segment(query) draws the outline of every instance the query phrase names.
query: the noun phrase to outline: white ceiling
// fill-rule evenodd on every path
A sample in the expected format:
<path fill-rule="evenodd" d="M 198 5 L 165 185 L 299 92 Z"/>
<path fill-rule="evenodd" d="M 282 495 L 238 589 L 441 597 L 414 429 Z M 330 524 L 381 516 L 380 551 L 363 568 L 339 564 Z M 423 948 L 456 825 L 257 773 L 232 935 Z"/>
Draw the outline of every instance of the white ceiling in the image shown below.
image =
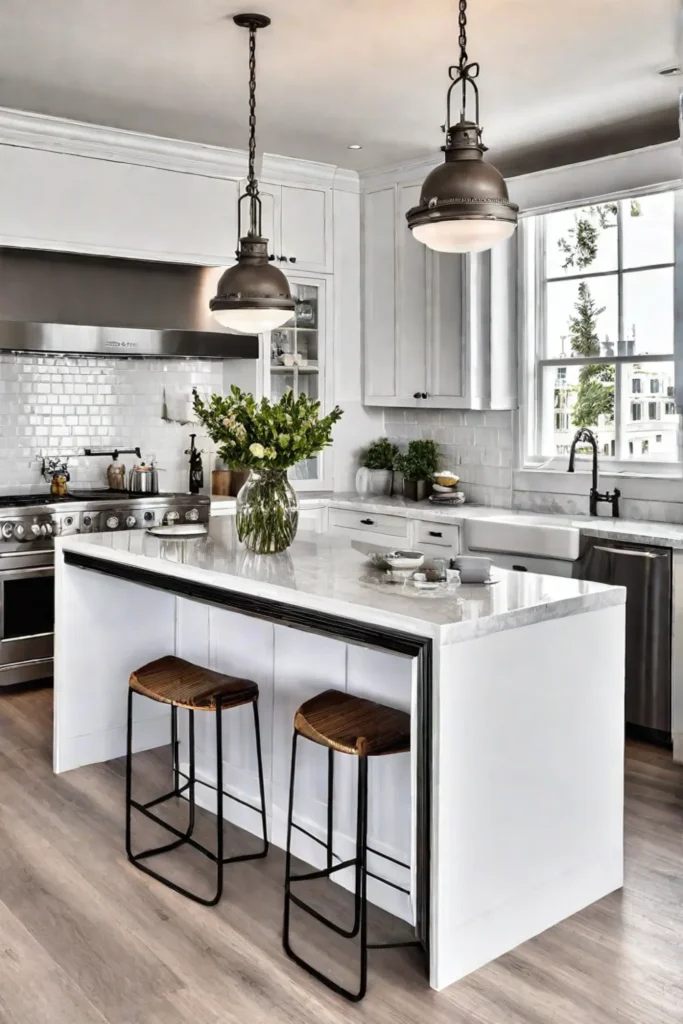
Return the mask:
<path fill-rule="evenodd" d="M 457 0 L 253 0 L 243 5 L 233 0 L 0 0 L 0 105 L 157 134 L 244 148 L 246 129 L 247 36 L 228 17 L 241 10 L 256 9 L 271 16 L 274 24 L 258 36 L 259 149 L 360 168 L 376 167 L 422 155 L 440 146 L 448 64 L 457 60 Z M 469 53 L 481 63 L 482 120 L 492 156 L 507 156 L 581 132 L 640 117 L 670 112 L 673 123 L 682 78 L 663 79 L 656 69 L 675 61 L 677 0 L 469 0 Z M 361 152 L 349 152 L 348 143 L 362 143 Z"/>

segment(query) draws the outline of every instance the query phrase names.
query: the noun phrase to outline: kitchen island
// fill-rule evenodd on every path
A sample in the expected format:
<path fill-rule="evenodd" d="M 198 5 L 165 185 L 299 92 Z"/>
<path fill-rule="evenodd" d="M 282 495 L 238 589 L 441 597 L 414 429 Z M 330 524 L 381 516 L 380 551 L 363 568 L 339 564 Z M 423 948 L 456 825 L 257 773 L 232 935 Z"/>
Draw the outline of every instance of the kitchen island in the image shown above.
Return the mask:
<path fill-rule="evenodd" d="M 368 898 L 412 923 L 427 953 L 430 984 L 439 990 L 622 885 L 623 874 L 624 590 L 592 583 L 499 570 L 492 585 L 462 587 L 444 596 L 399 590 L 372 582 L 363 546 L 331 535 L 301 532 L 291 550 L 280 556 L 251 556 L 237 541 L 232 517 L 212 519 L 209 537 L 190 541 L 164 540 L 139 531 L 62 539 L 57 545 L 54 768 L 58 772 L 124 755 L 128 675 L 135 667 L 168 653 L 259 682 L 270 829 L 274 845 L 284 846 L 292 717 L 297 706 L 318 691 L 334 686 L 412 711 L 412 753 L 372 762 L 370 774 L 370 846 L 412 866 L 409 872 L 389 861 L 390 879 L 410 889 L 410 898 L 369 879 Z M 224 776 L 228 792 L 254 803 L 258 790 L 252 735 L 240 710 L 224 715 Z M 325 827 L 325 751 L 303 743 L 297 779 L 297 803 L 308 831 L 323 836 Z M 354 842 L 353 759 L 339 757 L 335 780 L 335 851 L 344 857 Z M 169 709 L 156 703 L 136 701 L 136 750 L 166 745 L 170 739 Z M 197 777 L 213 782 L 211 730 L 198 717 Z M 239 826 L 258 832 L 258 817 L 237 803 L 225 811 Z M 294 852 L 321 867 L 317 845 L 302 834 Z M 199 788 L 198 800 L 211 809 L 210 790 Z"/>

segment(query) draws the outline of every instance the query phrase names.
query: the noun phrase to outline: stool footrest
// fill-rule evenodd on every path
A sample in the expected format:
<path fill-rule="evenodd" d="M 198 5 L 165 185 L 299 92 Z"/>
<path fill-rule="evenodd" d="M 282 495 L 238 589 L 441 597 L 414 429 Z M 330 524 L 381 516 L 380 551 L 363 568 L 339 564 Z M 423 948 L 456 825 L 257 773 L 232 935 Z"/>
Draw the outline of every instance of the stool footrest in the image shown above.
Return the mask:
<path fill-rule="evenodd" d="M 350 867 L 355 867 L 358 863 L 356 859 L 352 859 L 327 868 L 321 869 L 316 871 L 298 875 L 290 875 L 288 881 L 306 881 L 319 879 L 328 877 L 332 874 L 340 870 Z"/>
<path fill-rule="evenodd" d="M 344 929 L 324 916 L 324 915 L 296 896 L 292 894 L 288 887 L 285 891 L 285 899 L 290 901 L 321 923 L 342 937 L 347 938 L 354 938 L 358 933 L 358 923 L 356 923 L 352 929 Z"/>

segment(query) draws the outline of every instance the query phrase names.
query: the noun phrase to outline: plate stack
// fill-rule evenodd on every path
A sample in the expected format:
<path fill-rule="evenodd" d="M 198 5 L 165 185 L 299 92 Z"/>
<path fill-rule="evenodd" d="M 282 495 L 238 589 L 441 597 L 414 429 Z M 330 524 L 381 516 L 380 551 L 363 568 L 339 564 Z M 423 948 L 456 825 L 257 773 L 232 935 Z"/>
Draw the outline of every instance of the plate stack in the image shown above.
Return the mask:
<path fill-rule="evenodd" d="M 432 482 L 433 493 L 429 496 L 429 501 L 438 505 L 456 506 L 464 504 L 465 500 L 465 496 L 463 492 L 458 489 L 459 479 L 457 476 L 449 471 L 443 470 L 433 475 Z"/>

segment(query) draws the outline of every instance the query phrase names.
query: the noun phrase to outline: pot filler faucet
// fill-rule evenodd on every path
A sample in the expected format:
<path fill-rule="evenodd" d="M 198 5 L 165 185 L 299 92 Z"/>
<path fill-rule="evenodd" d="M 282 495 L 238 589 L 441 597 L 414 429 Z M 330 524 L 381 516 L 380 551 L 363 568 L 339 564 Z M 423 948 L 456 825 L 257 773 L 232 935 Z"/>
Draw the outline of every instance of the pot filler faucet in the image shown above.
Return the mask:
<path fill-rule="evenodd" d="M 588 443 L 592 449 L 592 485 L 590 491 L 589 504 L 590 516 L 598 516 L 597 506 L 599 502 L 606 502 L 612 504 L 612 517 L 619 518 L 619 500 L 621 493 L 616 486 L 613 492 L 599 493 L 598 488 L 598 459 L 597 440 L 592 431 L 586 428 L 581 428 L 576 432 L 571 445 L 568 472 L 574 473 L 575 454 L 578 443 Z"/>

